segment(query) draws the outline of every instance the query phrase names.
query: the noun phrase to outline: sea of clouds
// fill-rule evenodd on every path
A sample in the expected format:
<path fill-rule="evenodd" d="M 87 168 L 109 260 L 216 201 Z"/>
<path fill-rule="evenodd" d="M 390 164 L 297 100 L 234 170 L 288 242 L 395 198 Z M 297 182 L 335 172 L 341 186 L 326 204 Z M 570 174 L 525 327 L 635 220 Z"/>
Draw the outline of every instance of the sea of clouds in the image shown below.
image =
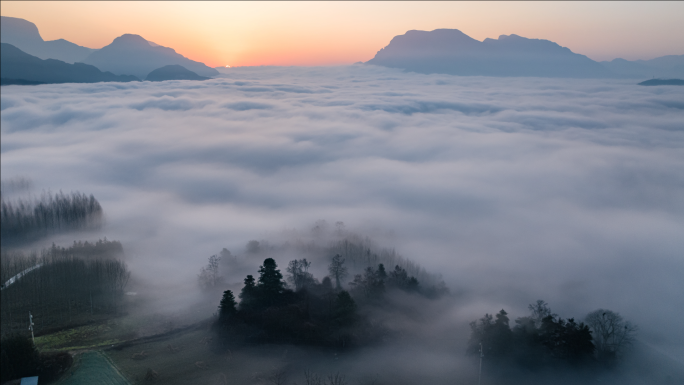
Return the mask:
<path fill-rule="evenodd" d="M 265 239 L 285 229 L 308 230 L 316 220 L 343 221 L 348 229 L 370 235 L 431 271 L 441 273 L 451 290 L 462 295 L 462 306 L 473 317 L 506 308 L 513 318 L 524 315 L 527 304 L 542 298 L 562 317 L 581 317 L 600 306 L 617 311 L 640 326 L 640 338 L 675 359 L 684 360 L 684 201 L 684 87 L 639 87 L 629 80 L 599 80 L 468 77 L 412 74 L 369 65 L 319 68 L 239 68 L 224 70 L 219 78 L 201 82 L 185 81 L 3 86 L 1 92 L 1 178 L 27 178 L 38 195 L 42 190 L 93 193 L 106 212 L 106 225 L 89 239 L 104 236 L 124 242 L 133 272 L 160 282 L 192 282 L 208 256 L 226 247 L 239 254 L 249 239 Z M 69 245 L 75 236 L 65 235 L 45 241 Z"/>

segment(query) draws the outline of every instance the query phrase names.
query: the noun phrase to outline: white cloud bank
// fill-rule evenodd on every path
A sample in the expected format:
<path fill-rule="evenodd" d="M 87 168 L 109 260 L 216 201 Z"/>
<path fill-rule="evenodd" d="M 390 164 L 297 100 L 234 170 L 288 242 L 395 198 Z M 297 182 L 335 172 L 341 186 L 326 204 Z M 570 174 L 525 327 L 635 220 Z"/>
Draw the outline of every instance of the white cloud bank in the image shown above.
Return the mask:
<path fill-rule="evenodd" d="M 66 84 L 29 87 L 4 86 L 1 101 L 1 168 L 3 179 L 18 176 L 30 178 L 38 189 L 92 192 L 102 204 L 108 219 L 101 235 L 122 241 L 129 252 L 139 256 L 130 265 L 165 279 L 192 280 L 207 257 L 225 247 L 239 252 L 245 242 L 285 228 L 306 228 L 316 220 L 344 221 L 348 227 L 395 234 L 391 245 L 429 270 L 441 272 L 450 287 L 467 289 L 489 302 L 481 312 L 509 308 L 514 316 L 537 298 L 545 298 L 561 316 L 581 316 L 598 307 L 612 308 L 640 325 L 642 337 L 682 357 L 684 301 L 684 87 L 638 87 L 632 81 L 465 77 L 409 74 L 368 65 L 332 68 L 242 68 L 226 70 L 222 78 L 201 82 Z M 57 239 L 71 244 L 74 235 Z"/>

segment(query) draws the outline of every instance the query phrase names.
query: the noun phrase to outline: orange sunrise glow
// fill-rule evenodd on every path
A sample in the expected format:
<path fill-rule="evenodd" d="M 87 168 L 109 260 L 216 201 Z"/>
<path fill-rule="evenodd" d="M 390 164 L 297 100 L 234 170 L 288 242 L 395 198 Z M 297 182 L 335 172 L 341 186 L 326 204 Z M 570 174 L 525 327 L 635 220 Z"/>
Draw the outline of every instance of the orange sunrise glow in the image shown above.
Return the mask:
<path fill-rule="evenodd" d="M 86 47 L 101 48 L 123 33 L 139 34 L 150 41 L 172 48 L 187 57 L 214 67 L 231 63 L 231 67 L 269 65 L 340 65 L 369 60 L 395 36 L 412 29 L 429 30 L 440 28 L 456 28 L 478 40 L 514 33 L 525 37 L 547 39 L 597 60 L 610 60 L 618 56 L 631 60 L 650 58 L 671 53 L 673 46 L 684 51 L 684 23 L 673 22 L 684 14 L 684 3 L 610 3 L 466 2 L 38 2 L 25 2 L 2 2 L 2 15 L 27 19 L 38 24 L 44 40 L 65 39 Z"/>

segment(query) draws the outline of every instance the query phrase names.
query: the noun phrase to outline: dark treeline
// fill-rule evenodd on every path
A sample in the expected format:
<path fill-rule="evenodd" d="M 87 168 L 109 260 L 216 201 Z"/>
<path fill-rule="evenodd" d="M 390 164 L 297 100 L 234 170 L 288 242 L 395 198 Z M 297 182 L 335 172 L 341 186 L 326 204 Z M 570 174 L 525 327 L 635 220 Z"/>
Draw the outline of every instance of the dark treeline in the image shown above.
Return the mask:
<path fill-rule="evenodd" d="M 363 273 L 369 267 L 374 268 L 381 264 L 390 268 L 398 265 L 409 275 L 414 277 L 426 286 L 445 286 L 440 275 L 429 273 L 417 263 L 399 254 L 392 248 L 381 247 L 369 237 L 360 235 L 347 230 L 342 222 L 336 222 L 334 226 L 329 225 L 326 221 L 317 221 L 311 230 L 312 240 L 307 241 L 297 238 L 275 246 L 264 240 L 260 241 L 254 240 L 248 242 L 246 248 L 246 256 L 260 257 L 290 253 L 304 257 L 316 262 L 322 259 L 328 259 L 332 256 L 339 255 L 346 261 L 346 267 L 352 274 Z M 222 259 L 223 262 L 236 259 L 232 257 Z M 293 237 L 299 237 L 296 233 Z"/>
<path fill-rule="evenodd" d="M 103 212 L 100 203 L 92 196 L 73 191 L 70 195 L 60 192 L 54 195 L 50 192 L 44 192 L 40 199 L 32 200 L 19 199 L 12 201 L 2 198 L 0 218 L 1 222 L 0 233 L 4 245 L 9 241 L 19 242 L 31 239 L 55 232 L 94 227 L 100 224 Z"/>
<path fill-rule="evenodd" d="M 36 332 L 82 323 L 100 314 L 110 314 L 118 311 L 130 274 L 125 263 L 116 258 L 122 250 L 120 242 L 103 240 L 93 243 L 76 243 L 73 247 L 67 248 L 53 247 L 43 250 L 40 254 L 34 253 L 27 255 L 17 252 L 3 252 L 0 260 L 2 264 L 3 287 L 1 293 L 1 306 L 2 334 L 25 330 L 28 325 L 28 312 L 33 313 Z M 16 272 L 10 277 L 6 272 Z M 92 250 L 93 254 L 88 254 L 85 250 Z"/>
<path fill-rule="evenodd" d="M 362 310 L 366 307 L 385 306 L 384 295 L 387 290 L 396 290 L 419 295 L 427 293 L 431 296 L 438 296 L 446 292 L 446 288 L 424 292 L 416 278 L 408 275 L 404 269 L 398 266 L 388 275 L 381 263 L 376 269 L 367 268 L 364 274 L 357 275 L 349 284 L 350 290 L 344 290 L 342 283 L 348 274 L 344 259 L 337 254 L 328 266 L 329 275 L 324 277 L 320 282 L 308 271 L 312 263 L 304 259 L 290 261 L 286 267 L 286 281 L 273 258 L 267 258 L 260 267 L 258 278 L 248 275 L 244 280 L 244 286 L 238 296 L 240 303 L 230 289 L 225 291 L 220 304 L 215 329 L 221 334 L 223 342 L 288 343 L 338 347 L 343 348 L 375 343 L 385 338 L 389 332 L 383 326 L 370 320 Z"/>
<path fill-rule="evenodd" d="M 466 354 L 473 355 L 482 355 L 491 362 L 509 362 L 528 369 L 536 369 L 561 366 L 586 367 L 613 366 L 632 342 L 636 328 L 629 323 L 624 321 L 620 315 L 609 310 L 600 309 L 587 315 L 584 322 L 577 322 L 573 317 L 566 320 L 553 313 L 545 302 L 541 300 L 530 306 L 531 315 L 516 319 L 514 328 L 510 328 L 508 313 L 503 309 L 494 316 L 487 314 L 477 321 L 471 322 L 471 334 Z"/>
<path fill-rule="evenodd" d="M 362 274 L 356 274 L 352 282 L 349 282 L 350 290 L 355 298 L 370 300 L 381 300 L 386 290 L 398 290 L 409 293 L 415 293 L 430 298 L 438 298 L 450 292 L 442 280 L 438 284 L 425 287 L 419 283 L 418 279 L 413 276 L 409 276 L 406 270 L 397 264 L 388 274 L 383 264 L 379 264 L 377 268 L 367 267 Z M 339 258 L 338 254 L 335 258 Z"/>
<path fill-rule="evenodd" d="M 393 249 L 376 247 L 369 238 L 365 238 L 351 234 L 348 234 L 344 239 L 332 242 L 326 251 L 327 255 L 334 255 L 338 254 L 345 259 L 352 270 L 364 269 L 382 264 L 388 266 L 399 266 L 403 269 L 410 275 L 415 277 L 422 282 L 426 284 L 437 284 L 441 281 L 440 277 L 429 273 L 423 268 L 416 263 L 400 255 Z"/>
<path fill-rule="evenodd" d="M 54 243 L 50 248 L 44 250 L 43 253 L 52 257 L 62 256 L 63 257 L 73 257 L 86 259 L 101 258 L 122 258 L 124 255 L 124 251 L 121 242 L 117 241 L 109 241 L 106 237 L 93 243 L 86 241 L 76 241 L 68 248 L 56 246 Z"/>

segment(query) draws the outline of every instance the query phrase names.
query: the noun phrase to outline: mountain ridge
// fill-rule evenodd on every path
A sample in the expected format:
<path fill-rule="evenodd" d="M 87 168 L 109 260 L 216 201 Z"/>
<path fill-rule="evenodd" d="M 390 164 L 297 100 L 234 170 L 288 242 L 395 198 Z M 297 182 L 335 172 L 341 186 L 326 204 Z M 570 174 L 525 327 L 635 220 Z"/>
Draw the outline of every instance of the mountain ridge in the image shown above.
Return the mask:
<path fill-rule="evenodd" d="M 548 40 L 526 38 L 516 35 L 502 35 L 497 39 L 488 38 L 481 42 L 456 29 L 439 29 L 431 31 L 422 31 L 412 30 L 402 35 L 396 36 L 370 60 L 365 63 L 403 69 L 409 71 L 423 73 L 442 73 L 467 76 L 530 76 L 553 77 L 609 77 L 610 73 L 605 67 L 583 55 L 577 54 L 568 49 Z"/>
<path fill-rule="evenodd" d="M 598 62 L 549 40 L 543 39 L 526 38 L 515 34 L 507 35 L 500 35 L 497 39 L 487 38 L 481 42 L 456 29 L 438 29 L 431 31 L 408 30 L 405 34 L 394 36 L 388 45 L 380 49 L 373 58 L 365 63 L 401 69 L 412 72 L 425 73 L 441 73 L 465 76 L 525 76 L 577 78 L 617 78 L 684 77 L 684 55 L 667 55 L 648 60 L 630 61 L 618 58 L 611 61 Z"/>
<path fill-rule="evenodd" d="M 0 17 L 0 42 L 11 44 L 26 53 L 41 59 L 54 59 L 69 63 L 79 62 L 96 50 L 86 47 L 80 46 L 64 39 L 60 39 L 49 41 L 45 41 L 40 34 L 38 27 L 33 23 L 24 19 L 5 16 Z"/>
<path fill-rule="evenodd" d="M 648 60 L 643 60 L 629 61 L 621 58 L 617 58 L 610 61 L 599 62 L 610 70 L 627 78 L 646 78 L 650 77 L 667 78 L 680 78 L 684 77 L 684 55 L 667 55 Z"/>
<path fill-rule="evenodd" d="M 179 65 L 201 76 L 209 77 L 218 75 L 219 72 L 203 63 L 191 60 L 178 53 L 173 49 L 149 42 L 140 35 L 132 34 L 125 34 L 116 38 L 108 45 L 94 52 L 84 59 L 84 63 L 93 65 L 104 71 L 108 71 L 118 75 L 129 74 L 144 80 L 151 71 L 169 65 Z"/>
<path fill-rule="evenodd" d="M 24 19 L 6 16 L 2 16 L 1 42 L 10 44 L 29 55 L 45 60 L 54 59 L 71 64 L 80 62 L 94 66 L 104 72 L 110 72 L 116 75 L 133 75 L 140 79 L 144 79 L 153 70 L 168 65 L 180 65 L 199 75 L 207 77 L 216 76 L 219 72 L 203 63 L 191 60 L 178 53 L 172 48 L 159 45 L 134 34 L 125 34 L 116 38 L 108 45 L 100 49 L 93 49 L 80 46 L 63 39 L 44 41 L 40 34 L 38 27 L 33 23 Z"/>
<path fill-rule="evenodd" d="M 121 82 L 139 81 L 135 76 L 118 76 L 108 72 L 103 72 L 94 66 L 81 63 L 70 64 L 56 59 L 41 59 L 35 56 L 31 55 L 8 43 L 0 43 L 0 75 L 3 84 L 30 84 L 53 83 L 88 83 L 108 81 Z"/>

